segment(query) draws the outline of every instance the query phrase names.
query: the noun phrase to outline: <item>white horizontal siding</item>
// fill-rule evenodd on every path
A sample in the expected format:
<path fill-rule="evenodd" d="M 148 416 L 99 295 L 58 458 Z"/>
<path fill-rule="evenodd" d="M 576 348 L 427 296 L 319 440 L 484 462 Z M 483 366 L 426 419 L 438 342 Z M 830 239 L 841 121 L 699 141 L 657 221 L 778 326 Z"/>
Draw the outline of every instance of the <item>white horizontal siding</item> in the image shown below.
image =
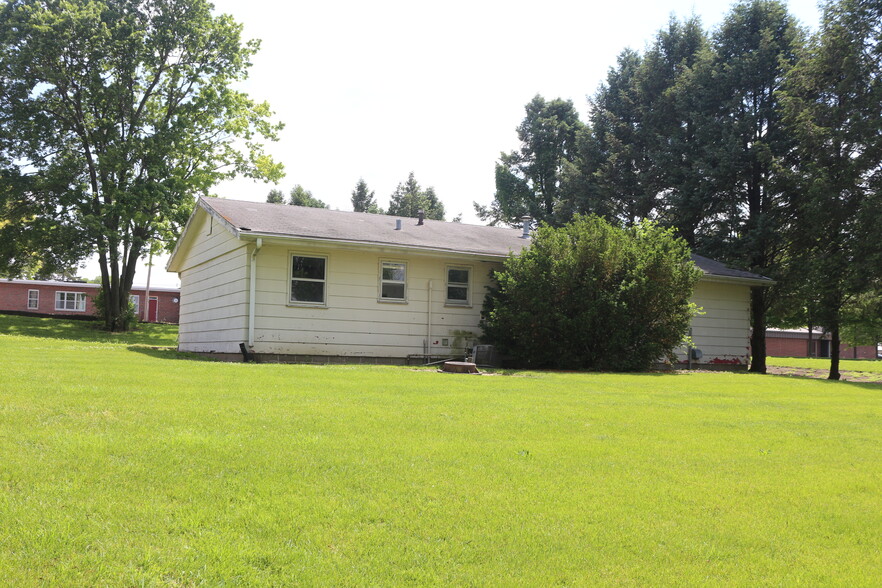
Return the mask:
<path fill-rule="evenodd" d="M 412 354 L 446 354 L 465 343 L 464 339 L 476 339 L 479 335 L 480 312 L 488 282 L 490 264 L 442 256 L 386 255 L 376 251 L 340 250 L 331 248 L 264 246 L 258 256 L 256 294 L 255 351 L 259 353 L 313 355 L 336 355 L 374 357 L 402 357 Z M 287 305 L 290 286 L 288 267 L 292 253 L 327 256 L 327 307 Z M 407 303 L 378 301 L 380 260 L 407 262 Z M 446 271 L 448 265 L 471 267 L 471 305 L 467 307 L 446 305 Z M 428 283 L 432 279 L 431 327 L 429 327 Z"/>
<path fill-rule="evenodd" d="M 197 216 L 191 230 L 197 230 L 199 235 L 188 252 L 182 264 L 183 269 L 180 273 L 181 287 L 179 349 L 183 351 L 235 353 L 239 351 L 239 345 L 247 336 L 247 310 L 248 258 L 246 245 L 204 213 Z"/>
<path fill-rule="evenodd" d="M 692 301 L 702 308 L 703 314 L 693 318 L 691 331 L 693 346 L 702 351 L 702 358 L 695 363 L 702 364 L 729 363 L 736 361 L 741 364 L 746 364 L 749 360 L 748 344 L 750 328 L 749 306 L 750 302 L 750 288 L 744 285 L 699 281 L 693 294 Z M 681 360 L 686 360 L 686 351 L 681 349 L 678 355 Z"/>

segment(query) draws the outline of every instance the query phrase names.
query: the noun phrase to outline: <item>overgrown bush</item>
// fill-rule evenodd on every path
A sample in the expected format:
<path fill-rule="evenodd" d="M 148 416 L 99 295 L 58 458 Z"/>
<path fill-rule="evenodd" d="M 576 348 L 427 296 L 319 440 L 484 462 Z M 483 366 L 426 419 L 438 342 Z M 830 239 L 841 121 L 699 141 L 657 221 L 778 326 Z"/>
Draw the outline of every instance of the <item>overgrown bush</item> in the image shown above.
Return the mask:
<path fill-rule="evenodd" d="M 118 318 L 119 331 L 130 331 L 137 325 L 138 317 L 136 314 L 134 304 L 129 297 Z M 97 316 L 107 325 L 108 324 L 107 307 L 103 288 L 99 288 L 93 300 Z"/>
<path fill-rule="evenodd" d="M 531 245 L 520 254 L 508 257 L 503 270 L 495 272 L 497 286 L 487 294 L 481 323 L 485 338 L 521 367 L 626 371 L 644 370 L 660 359 L 673 356 L 674 349 L 683 341 L 697 309 L 689 300 L 701 273 L 692 262 L 687 244 L 672 232 L 648 221 L 627 229 L 613 226 L 599 217 L 578 216 L 560 229 L 542 225 L 535 233 Z"/>

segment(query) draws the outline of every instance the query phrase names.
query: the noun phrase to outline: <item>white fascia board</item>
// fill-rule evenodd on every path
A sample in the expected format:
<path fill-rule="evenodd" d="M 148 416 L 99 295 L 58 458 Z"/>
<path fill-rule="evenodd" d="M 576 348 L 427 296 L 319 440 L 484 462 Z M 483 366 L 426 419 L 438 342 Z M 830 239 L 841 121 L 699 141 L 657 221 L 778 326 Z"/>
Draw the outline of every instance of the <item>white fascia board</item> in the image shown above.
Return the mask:
<path fill-rule="evenodd" d="M 486 252 L 478 252 L 439 248 L 414 246 L 368 241 L 337 239 L 327 239 L 312 237 L 301 237 L 294 235 L 282 235 L 278 234 L 240 231 L 237 236 L 241 241 L 254 241 L 258 238 L 262 238 L 265 244 L 288 245 L 295 243 L 301 243 L 313 245 L 326 245 L 330 244 L 343 246 L 344 248 L 362 250 L 369 248 L 378 250 L 403 251 L 419 254 L 436 255 L 453 255 L 471 258 L 492 258 L 501 262 L 509 256 L 501 254 Z"/>

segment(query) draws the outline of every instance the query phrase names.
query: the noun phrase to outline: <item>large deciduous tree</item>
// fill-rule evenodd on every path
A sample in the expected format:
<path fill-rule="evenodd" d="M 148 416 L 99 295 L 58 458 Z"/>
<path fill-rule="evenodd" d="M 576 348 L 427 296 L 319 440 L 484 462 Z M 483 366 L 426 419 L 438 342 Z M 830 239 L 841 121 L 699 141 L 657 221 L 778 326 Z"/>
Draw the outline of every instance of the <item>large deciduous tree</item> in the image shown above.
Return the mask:
<path fill-rule="evenodd" d="M 329 208 L 329 205 L 313 196 L 311 191 L 308 191 L 299 184 L 296 184 L 290 193 L 290 197 L 288 203 L 290 205 L 317 208 Z"/>
<path fill-rule="evenodd" d="M 69 244 L 97 252 L 107 312 L 107 328 L 123 329 L 122 312 L 126 307 L 138 260 L 155 241 L 170 243 L 188 217 L 197 194 L 206 194 L 217 181 L 237 175 L 277 180 L 283 170 L 263 152 L 260 141 L 274 138 L 280 126 L 270 122 L 271 110 L 233 87 L 245 78 L 258 42 L 240 40 L 241 26 L 226 15 L 212 15 L 212 5 L 202 0 L 8 0 L 0 6 L 0 158 L 7 170 L 34 179 L 16 186 L 3 200 L 30 209 L 19 217 L 44 222 L 39 229 L 49 236 L 69 230 Z M 49 246 L 60 245 L 50 237 Z"/>
<path fill-rule="evenodd" d="M 559 99 L 548 101 L 538 94 L 526 106 L 526 116 L 516 130 L 521 146 L 520 150 L 502 154 L 495 170 L 496 190 L 494 199 L 488 207 L 474 203 L 477 216 L 493 225 L 501 223 L 512 226 L 519 224 L 522 216 L 529 215 L 535 219 L 554 223 L 555 209 L 562 200 L 562 185 L 565 166 L 573 161 L 576 155 L 577 135 L 582 126 L 572 101 Z"/>

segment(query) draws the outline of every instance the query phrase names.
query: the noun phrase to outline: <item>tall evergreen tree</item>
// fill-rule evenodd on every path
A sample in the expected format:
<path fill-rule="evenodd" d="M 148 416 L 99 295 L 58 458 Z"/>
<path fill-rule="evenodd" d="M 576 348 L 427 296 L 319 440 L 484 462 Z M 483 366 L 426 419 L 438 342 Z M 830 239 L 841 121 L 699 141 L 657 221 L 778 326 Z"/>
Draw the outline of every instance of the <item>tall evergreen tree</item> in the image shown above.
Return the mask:
<path fill-rule="evenodd" d="M 783 228 L 786 223 L 784 202 L 786 185 L 775 164 L 793 148 L 794 140 L 782 122 L 781 89 L 785 76 L 794 63 L 803 41 L 802 32 L 783 4 L 774 0 L 746 0 L 734 6 L 713 38 L 714 64 L 711 102 L 716 120 L 713 160 L 717 169 L 716 190 L 722 206 L 716 242 L 705 245 L 713 256 L 764 275 L 777 278 L 779 264 L 787 250 Z M 765 334 L 768 312 L 773 295 L 768 288 L 755 287 L 751 294 L 751 371 L 765 374 Z"/>
<path fill-rule="evenodd" d="M 535 219 L 553 223 L 555 219 L 555 208 L 562 199 L 561 187 L 565 165 L 575 159 L 577 134 L 582 125 L 572 102 L 559 99 L 548 101 L 537 94 L 526 106 L 526 116 L 516 130 L 522 147 L 517 151 L 502 154 L 495 168 L 496 190 L 493 202 L 487 207 L 474 202 L 477 216 L 493 225 L 501 223 L 512 226 L 520 224 L 521 217 L 527 214 Z"/>
<path fill-rule="evenodd" d="M 390 206 L 386 213 L 389 215 L 409 217 L 417 217 L 420 210 L 424 211 L 426 219 L 445 220 L 445 211 L 443 203 L 438 199 L 433 187 L 429 187 L 424 190 L 415 179 L 412 171 L 405 182 L 398 185 L 395 191 L 391 196 Z"/>
<path fill-rule="evenodd" d="M 352 192 L 351 199 L 354 212 L 365 212 L 377 214 L 383 214 L 382 209 L 378 205 L 375 199 L 375 195 L 374 191 L 368 189 L 367 185 L 363 178 L 360 178 L 355 188 Z"/>
<path fill-rule="evenodd" d="M 791 161 L 801 191 L 790 202 L 795 218 L 796 261 L 805 271 L 805 291 L 814 307 L 818 322 L 832 333 L 830 379 L 839 379 L 839 346 L 842 328 L 863 307 L 874 308 L 882 272 L 882 241 L 879 236 L 882 225 L 882 55 L 882 5 L 855 0 L 841 0 L 826 4 L 820 29 L 788 78 L 785 103 L 788 123 L 799 143 Z"/>

